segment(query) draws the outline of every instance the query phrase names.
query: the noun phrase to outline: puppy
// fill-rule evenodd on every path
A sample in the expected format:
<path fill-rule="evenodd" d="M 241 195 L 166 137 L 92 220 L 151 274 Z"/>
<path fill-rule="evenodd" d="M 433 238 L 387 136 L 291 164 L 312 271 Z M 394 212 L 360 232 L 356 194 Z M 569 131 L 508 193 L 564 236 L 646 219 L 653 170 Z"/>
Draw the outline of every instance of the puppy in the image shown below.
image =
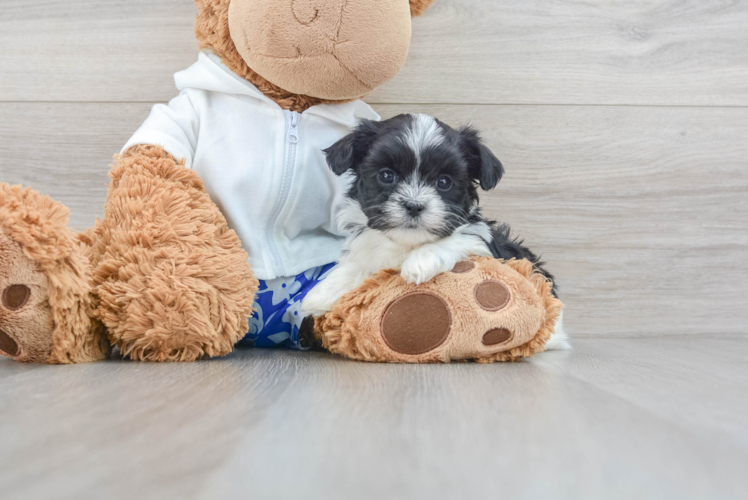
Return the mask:
<path fill-rule="evenodd" d="M 537 270 L 553 282 L 553 276 L 544 269 L 537 256 L 516 239 L 511 239 L 509 226 L 485 219 L 479 208 L 478 187 L 486 191 L 494 188 L 503 176 L 504 170 L 500 161 L 481 141 L 477 132 L 469 126 L 456 130 L 428 115 L 408 113 L 380 122 L 364 121 L 358 128 L 325 151 L 329 167 L 337 175 L 348 175 L 351 182 L 344 208 L 339 213 L 337 222 L 340 228 L 349 234 L 340 261 L 327 278 L 310 291 L 302 303 L 305 314 L 320 315 L 329 312 L 340 298 L 380 270 L 390 268 L 401 269 L 401 275 L 407 282 L 420 284 L 454 268 L 458 262 L 472 256 L 491 256 L 502 259 L 525 258 L 533 262 Z M 568 345 L 559 324 L 547 348 L 562 348 Z"/>

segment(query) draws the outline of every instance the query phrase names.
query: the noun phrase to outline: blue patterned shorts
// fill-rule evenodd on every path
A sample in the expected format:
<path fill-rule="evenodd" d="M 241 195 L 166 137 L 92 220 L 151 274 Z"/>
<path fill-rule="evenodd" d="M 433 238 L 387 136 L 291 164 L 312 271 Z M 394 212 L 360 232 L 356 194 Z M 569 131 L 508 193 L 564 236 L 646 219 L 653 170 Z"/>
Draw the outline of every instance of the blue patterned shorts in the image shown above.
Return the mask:
<path fill-rule="evenodd" d="M 299 340 L 299 332 L 301 324 L 304 318 L 300 310 L 302 301 L 310 290 L 327 276 L 335 265 L 334 263 L 311 269 L 294 277 L 282 277 L 270 280 L 261 280 L 254 304 L 255 312 L 249 320 L 249 330 L 247 335 L 236 345 L 242 347 L 246 346 L 261 347 L 280 347 L 296 349 L 302 349 Z"/>

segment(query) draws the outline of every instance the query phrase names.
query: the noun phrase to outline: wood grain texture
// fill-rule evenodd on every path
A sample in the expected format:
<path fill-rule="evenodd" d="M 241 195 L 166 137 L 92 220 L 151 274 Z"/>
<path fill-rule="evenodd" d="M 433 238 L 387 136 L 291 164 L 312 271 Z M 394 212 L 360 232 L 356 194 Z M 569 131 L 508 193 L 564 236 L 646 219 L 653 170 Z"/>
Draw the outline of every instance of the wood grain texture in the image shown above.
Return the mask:
<path fill-rule="evenodd" d="M 471 121 L 506 165 L 507 174 L 496 190 L 483 196 L 486 215 L 511 223 L 516 233 L 544 257 L 557 279 L 566 305 L 568 328 L 573 336 L 636 336 L 660 334 L 743 333 L 748 325 L 748 308 L 744 307 L 748 288 L 748 143 L 748 114 L 742 109 L 716 108 L 540 106 L 413 106 L 409 110 L 431 113 L 456 126 Z M 0 181 L 30 185 L 68 205 L 72 211 L 72 226 L 79 230 L 90 226 L 103 211 L 109 161 L 149 112 L 148 104 L 88 104 L 0 103 Z M 385 118 L 402 111 L 402 106 L 380 105 L 376 108 Z"/>
<path fill-rule="evenodd" d="M 627 1 L 568 0 L 553 2 L 537 0 L 437 0 L 426 16 L 416 19 L 409 60 L 397 78 L 374 93 L 372 103 L 482 103 L 732 105 L 748 106 L 748 3 L 716 0 L 641 0 Z M 73 1 L 3 0 L 0 26 L 0 101 L 165 101 L 173 95 L 172 74 L 196 61 L 196 46 L 192 29 L 195 10 L 190 0 L 77 0 Z"/>
<path fill-rule="evenodd" d="M 743 361 L 748 353 L 746 337 L 735 338 L 694 336 L 662 339 L 581 339 L 572 352 L 545 353 L 528 362 L 496 365 L 406 366 L 357 363 L 324 354 L 258 350 L 241 351 L 223 359 L 184 365 L 117 362 L 61 367 L 25 366 L 0 358 L 0 478 L 4 498 L 157 499 L 269 498 L 356 499 L 556 498 L 561 499 L 739 499 L 748 495 L 748 426 L 743 416 L 748 409 L 748 371 Z"/>
<path fill-rule="evenodd" d="M 0 182 L 29 185 L 68 206 L 71 211 L 71 227 L 80 230 L 93 226 L 95 219 L 102 216 L 107 190 L 109 166 L 114 157 L 149 114 L 151 104 L 100 104 L 18 103 L 0 103 Z"/>

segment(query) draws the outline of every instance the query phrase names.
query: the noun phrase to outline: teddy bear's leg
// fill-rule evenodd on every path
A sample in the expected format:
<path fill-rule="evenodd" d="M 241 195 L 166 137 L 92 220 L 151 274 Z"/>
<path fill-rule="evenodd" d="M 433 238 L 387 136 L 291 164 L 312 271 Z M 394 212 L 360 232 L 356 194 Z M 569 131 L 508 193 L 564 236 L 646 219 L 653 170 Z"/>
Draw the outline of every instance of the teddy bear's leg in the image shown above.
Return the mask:
<path fill-rule="evenodd" d="M 137 146 L 118 158 L 110 175 L 112 180 L 104 215 L 90 234 L 92 258 L 94 268 L 95 314 L 107 327 L 111 341 L 126 355 L 135 360 L 160 361 L 189 361 L 228 354 L 246 332 L 258 283 L 252 274 L 239 238 L 229 229 L 223 216 L 204 190 L 200 177 L 157 146 Z"/>
<path fill-rule="evenodd" d="M 108 344 L 99 323 L 90 319 L 91 274 L 86 248 L 68 227 L 68 211 L 66 207 L 31 189 L 0 183 L 0 353 L 17 361 L 40 363 L 81 363 L 104 359 L 108 350 Z"/>
<path fill-rule="evenodd" d="M 21 245 L 0 231 L 0 353 L 15 360 L 25 362 L 46 363 L 53 350 L 52 334 L 54 329 L 54 321 L 51 308 L 48 301 L 49 293 L 48 281 L 36 262 L 24 255 Z"/>
<path fill-rule="evenodd" d="M 505 261 L 488 257 L 474 257 L 470 260 L 458 263 L 452 270 L 420 285 L 406 282 L 397 270 L 382 271 L 342 298 L 328 314 L 316 319 L 315 332 L 325 348 L 335 353 L 366 361 L 419 363 L 473 360 L 480 362 L 515 361 L 545 350 L 554 332 L 563 304 L 552 294 L 552 283 L 527 260 Z"/>

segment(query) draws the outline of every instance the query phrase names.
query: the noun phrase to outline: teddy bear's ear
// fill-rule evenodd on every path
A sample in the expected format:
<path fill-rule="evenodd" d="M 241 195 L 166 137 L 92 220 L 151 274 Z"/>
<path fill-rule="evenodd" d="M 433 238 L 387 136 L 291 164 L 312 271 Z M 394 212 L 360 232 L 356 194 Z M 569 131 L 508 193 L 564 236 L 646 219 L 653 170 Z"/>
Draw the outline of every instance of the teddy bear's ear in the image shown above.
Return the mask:
<path fill-rule="evenodd" d="M 412 17 L 420 16 L 425 13 L 434 1 L 435 0 L 409 0 L 410 2 L 411 13 Z"/>

